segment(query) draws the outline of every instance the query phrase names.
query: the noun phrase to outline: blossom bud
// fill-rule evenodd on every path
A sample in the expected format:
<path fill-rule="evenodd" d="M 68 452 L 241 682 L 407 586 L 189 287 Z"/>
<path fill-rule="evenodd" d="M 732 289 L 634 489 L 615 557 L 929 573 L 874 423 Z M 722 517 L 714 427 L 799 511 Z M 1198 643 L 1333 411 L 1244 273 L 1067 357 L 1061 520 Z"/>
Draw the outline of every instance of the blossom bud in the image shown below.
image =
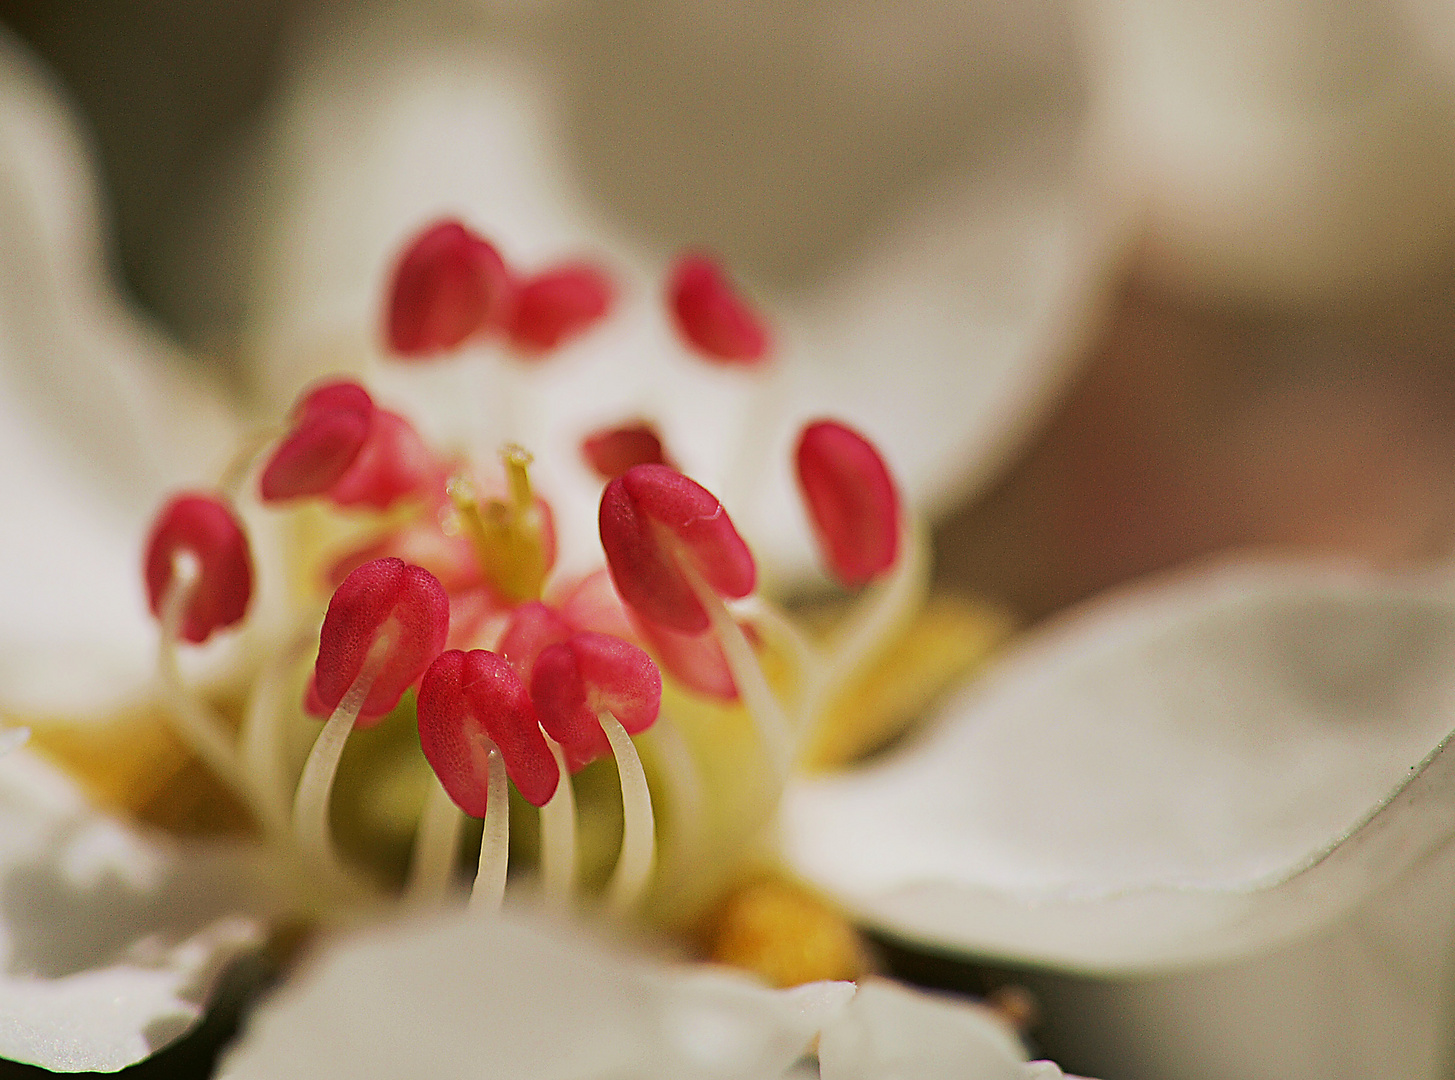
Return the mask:
<path fill-rule="evenodd" d="M 441 584 L 429 572 L 395 558 L 380 558 L 359 567 L 344 580 L 332 597 L 322 627 L 313 684 L 317 704 L 333 711 L 361 674 L 382 634 L 388 636 L 358 717 L 360 727 L 376 722 L 393 709 L 407 688 L 416 683 L 445 645 L 449 623 L 449 602 Z"/>
<path fill-rule="evenodd" d="M 858 587 L 870 582 L 893 566 L 899 551 L 900 509 L 898 492 L 879 453 L 866 438 L 842 424 L 826 420 L 810 424 L 802 431 L 796 450 L 797 478 L 823 555 L 834 576 L 845 586 Z"/>
<path fill-rule="evenodd" d="M 454 349 L 476 334 L 500 323 L 509 311 L 513 288 L 509 272 L 495 248 L 456 221 L 446 220 L 427 228 L 409 244 L 395 268 L 389 294 L 386 335 L 389 348 L 401 357 L 417 359 Z"/>
<path fill-rule="evenodd" d="M 668 301 L 678 330 L 685 340 L 707 358 L 727 364 L 754 366 L 766 358 L 771 345 L 766 325 L 738 294 L 713 260 L 700 253 L 681 256 L 671 273 L 668 289 Z"/>
<path fill-rule="evenodd" d="M 665 465 L 636 465 L 606 486 L 600 508 L 600 535 L 612 578 L 623 600 L 643 618 L 688 634 L 701 633 L 709 627 L 709 618 L 680 565 L 684 558 L 707 585 L 723 597 L 740 598 L 753 591 L 756 573 L 753 557 L 719 501 L 706 489 Z"/>
<path fill-rule="evenodd" d="M 184 639 L 195 644 L 205 642 L 214 631 L 234 625 L 244 617 L 252 589 L 252 563 L 247 539 L 230 506 L 217 497 L 200 494 L 179 494 L 163 507 L 151 531 L 146 548 L 144 571 L 151 613 L 161 618 L 163 598 L 174 583 L 179 557 L 190 556 L 195 562 L 197 576 L 186 602 L 180 633 Z"/>
<path fill-rule="evenodd" d="M 468 815 L 484 818 L 487 806 L 489 752 L 492 743 L 504 759 L 507 774 L 528 803 L 541 807 L 552 797 L 559 782 L 559 767 L 547 746 L 524 683 L 503 656 L 481 650 L 451 650 L 440 655 L 423 678 L 418 699 L 419 738 L 423 752 L 451 799 Z"/>
<path fill-rule="evenodd" d="M 524 280 L 518 287 L 508 330 L 510 341 L 517 349 L 527 353 L 540 353 L 552 350 L 588 329 L 607 314 L 613 302 L 613 289 L 604 272 L 590 264 L 568 264 Z"/>

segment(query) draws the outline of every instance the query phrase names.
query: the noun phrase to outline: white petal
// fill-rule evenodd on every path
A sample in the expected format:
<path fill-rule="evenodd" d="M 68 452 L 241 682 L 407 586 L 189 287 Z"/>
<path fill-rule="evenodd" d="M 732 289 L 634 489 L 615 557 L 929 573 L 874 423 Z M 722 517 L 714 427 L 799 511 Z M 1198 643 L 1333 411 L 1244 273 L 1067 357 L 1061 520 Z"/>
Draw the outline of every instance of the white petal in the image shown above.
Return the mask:
<path fill-rule="evenodd" d="M 244 1036 L 225 1062 L 220 1075 L 228 1080 L 305 1078 L 310 1080 L 390 1078 L 426 1073 L 436 1080 L 569 1080 L 627 1077 L 657 1080 L 772 1080 L 801 1057 L 816 1032 L 853 996 L 853 984 L 816 984 L 789 992 L 771 991 L 729 974 L 682 972 L 618 955 L 589 939 L 559 930 L 548 931 L 509 919 L 484 920 L 466 913 L 428 924 L 399 925 L 331 944 L 299 977 L 255 1013 Z"/>
<path fill-rule="evenodd" d="M 1214 0 L 1169 4 L 1131 0 L 1095 0 L 1084 5 L 1091 31 L 1088 40 L 1106 150 L 1103 162 L 1143 194 L 1148 214 L 1146 254 L 1153 271 L 1225 304 L 1231 296 L 1309 300 L 1386 287 L 1423 272 L 1442 273 L 1455 232 L 1455 190 L 1447 181 L 1455 167 L 1455 80 L 1447 4 L 1330 0 L 1273 0 L 1253 6 Z"/>
<path fill-rule="evenodd" d="M 942 724 L 905 752 L 856 774 L 799 786 L 786 800 L 785 843 L 798 868 L 881 928 L 926 943 L 1086 972 L 1126 974 L 1115 981 L 1069 980 L 1062 988 L 1081 1039 L 1105 1052 L 1090 1068 L 1119 1076 L 1318 1076 L 1334 1046 L 1366 1066 L 1359 1076 L 1432 1077 L 1442 1052 L 1455 870 L 1455 760 L 1445 751 L 1455 704 L 1455 595 L 1443 583 L 1253 565 L 1145 588 L 1068 617 L 953 705 Z M 1152 979 L 1152 972 L 1191 967 L 1196 973 Z"/>
<path fill-rule="evenodd" d="M 120 306 L 106 266 L 93 176 L 78 134 L 53 87 L 11 37 L 0 33 L 0 233 L 6 237 L 6 254 L 0 269 L 0 498 L 0 555 L 7 569 L 0 591 L 0 710 L 32 715 L 89 709 L 134 689 L 146 678 L 154 636 L 145 608 L 138 563 L 148 519 L 167 487 L 205 477 L 207 464 L 218 465 L 231 441 L 232 422 L 160 338 Z"/>
<path fill-rule="evenodd" d="M 819 1053 L 821 1080 L 1026 1080 L 1025 1053 L 1003 1023 L 991 1016 L 987 1009 L 918 991 L 873 978 L 863 983 L 854 999 L 822 1032 Z"/>
<path fill-rule="evenodd" d="M 530 58 L 532 48 L 490 35 L 462 16 L 431 26 L 412 8 L 388 21 L 329 28 L 329 48 L 309 58 L 273 132 L 265 184 L 245 190 L 243 236 L 251 240 L 250 342 L 276 402 L 284 407 L 304 378 L 375 355 L 385 277 L 405 238 L 443 214 L 461 214 L 526 267 L 596 248 L 624 280 L 625 306 L 606 328 L 529 373 L 496 371 L 495 356 L 473 382 L 456 370 L 426 376 L 465 407 L 486 449 L 510 435 L 536 451 L 545 491 L 567 504 L 557 522 L 591 524 L 597 491 L 579 459 L 579 438 L 593 427 L 644 415 L 660 419 L 677 460 L 720 495 L 770 561 L 806 565 L 809 548 L 785 458 L 796 428 L 807 417 L 837 412 L 880 440 L 915 500 L 934 509 L 985 480 L 1063 380 L 1097 306 L 1122 229 L 1111 203 L 1085 188 L 1067 130 L 1077 105 L 1070 91 L 1047 92 L 1054 104 L 1009 120 L 987 103 L 1007 79 L 1047 77 L 1033 60 L 945 47 L 958 23 L 914 46 L 903 66 L 915 74 L 914 47 L 956 56 L 943 84 L 915 87 L 910 77 L 824 76 L 821 34 L 776 47 L 808 50 L 801 63 L 844 101 L 818 118 L 803 101 L 784 123 L 833 128 L 826 143 L 863 136 L 862 152 L 766 193 L 753 177 L 799 159 L 764 145 L 731 161 L 714 209 L 766 200 L 760 218 L 802 218 L 803 228 L 743 226 L 780 263 L 817 228 L 809 219 L 828 214 L 835 230 L 793 280 L 756 289 L 781 333 L 784 352 L 774 370 L 757 376 L 714 369 L 687 357 L 667 326 L 660 304 L 671 240 L 627 235 L 623 207 L 593 208 L 601 190 L 662 194 L 657 222 L 686 221 L 718 181 L 698 160 L 674 187 L 669 155 L 713 152 L 690 102 L 665 133 L 628 76 L 612 93 L 590 90 L 624 62 L 611 50 Z M 899 93 L 935 113 L 944 97 L 975 100 L 945 120 L 929 153 L 981 140 L 984 156 L 943 175 L 905 183 L 874 231 L 843 240 L 861 226 L 832 184 L 873 188 L 898 136 L 893 124 L 875 126 L 859 112 Z M 708 9 L 668 8 L 614 33 L 668 37 L 686 98 L 711 114 L 713 78 L 743 73 L 724 93 L 742 94 L 764 40 L 750 31 L 715 25 Z M 606 130 L 624 140 L 662 140 L 665 155 L 615 153 L 625 175 L 608 175 L 589 193 L 575 180 Z M 423 378 L 413 366 L 390 383 L 400 394 Z M 884 30 L 903 24 L 873 4 L 859 14 L 883 16 Z M 846 15 L 842 32 L 872 33 Z M 1000 143 L 1004 120 L 1018 135 Z M 713 62 L 690 65 L 696 48 Z M 1006 74 L 1017 58 L 1031 71 Z"/>
<path fill-rule="evenodd" d="M 144 1059 L 187 1031 L 201 1016 L 217 976 L 230 958 L 262 941 L 262 924 L 242 911 L 268 912 L 275 907 L 251 851 L 234 848 L 172 845 L 143 838 L 89 809 L 69 782 L 22 750 L 0 759 L 0 1058 L 34 1064 L 56 1071 L 113 1071 Z"/>

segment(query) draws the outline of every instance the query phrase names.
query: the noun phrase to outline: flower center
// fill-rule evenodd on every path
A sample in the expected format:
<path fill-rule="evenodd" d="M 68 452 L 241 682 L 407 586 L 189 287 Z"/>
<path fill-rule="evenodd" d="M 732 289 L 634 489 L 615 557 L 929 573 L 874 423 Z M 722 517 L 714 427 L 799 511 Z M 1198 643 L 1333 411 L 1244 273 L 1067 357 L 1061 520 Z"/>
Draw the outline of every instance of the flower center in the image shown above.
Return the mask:
<path fill-rule="evenodd" d="M 386 898 L 336 846 L 333 792 L 350 744 L 391 723 L 413 724 L 419 741 L 404 740 L 408 775 L 425 778 L 420 802 L 405 814 L 414 839 L 404 898 L 410 902 L 449 902 L 466 819 L 483 820 L 472 902 L 486 912 L 500 905 L 510 861 L 510 793 L 538 812 L 540 892 L 558 906 L 586 901 L 597 818 L 610 816 L 587 771 L 613 763 L 621 837 L 602 897 L 608 910 L 625 917 L 654 886 L 665 897 L 685 881 L 710 878 L 735 856 L 724 849 L 762 830 L 807 739 L 840 691 L 919 605 L 925 584 L 924 555 L 878 453 L 864 437 L 830 420 L 809 425 L 796 456 L 807 512 L 831 573 L 863 595 L 829 651 L 758 596 L 754 558 L 719 499 L 675 469 L 654 425 L 638 417 L 590 435 L 581 444 L 588 462 L 606 481 L 598 515 L 605 567 L 579 580 L 557 575 L 551 507 L 533 490 L 530 453 L 514 444 L 502 449 L 503 484 L 485 486 L 469 464 L 429 447 L 410 422 L 351 380 L 337 378 L 304 392 L 284 433 L 246 466 L 256 485 L 177 497 L 163 509 L 147 546 L 146 584 L 162 626 L 160 662 L 177 731 L 252 811 L 267 842 L 311 879 L 321 906 L 345 911 Z M 602 272 L 579 262 L 523 274 L 457 221 L 422 232 L 397 261 L 385 317 L 387 341 L 401 360 L 420 361 L 494 339 L 515 355 L 472 357 L 478 363 L 532 362 L 588 332 L 609 310 L 614 292 Z M 179 670 L 178 649 L 243 623 L 253 587 L 251 554 L 242 518 L 264 511 L 309 514 L 341 542 L 291 553 L 305 580 L 334 583 L 326 614 L 305 602 L 295 632 L 252 642 L 264 652 L 240 733 L 221 720 Z M 677 264 L 665 312 L 691 351 L 747 368 L 767 360 L 768 333 L 713 263 L 695 255 Z M 309 714 L 324 721 L 301 763 L 285 750 Z M 300 639 L 318 641 L 303 692 L 291 695 Z"/>

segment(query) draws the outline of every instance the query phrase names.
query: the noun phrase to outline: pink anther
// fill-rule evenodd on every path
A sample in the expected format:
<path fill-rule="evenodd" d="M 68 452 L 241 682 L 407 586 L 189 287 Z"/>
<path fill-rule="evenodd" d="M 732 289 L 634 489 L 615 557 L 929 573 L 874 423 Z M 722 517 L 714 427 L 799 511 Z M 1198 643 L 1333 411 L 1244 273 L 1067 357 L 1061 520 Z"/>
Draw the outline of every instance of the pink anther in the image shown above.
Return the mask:
<path fill-rule="evenodd" d="M 176 578 L 180 563 L 185 557 L 193 560 L 196 575 L 186 602 L 179 634 L 192 644 L 206 641 L 214 631 L 234 625 L 244 618 L 252 590 L 252 564 L 247 539 L 229 504 L 211 495 L 188 493 L 175 496 L 162 508 L 148 537 L 143 568 L 151 613 L 161 618 L 164 599 L 170 588 L 187 587 Z"/>
<path fill-rule="evenodd" d="M 563 644 L 551 645 L 542 650 L 533 665 L 530 688 L 537 715 L 544 730 L 564 746 L 575 747 L 600 739 L 599 713 L 609 711 L 631 735 L 642 732 L 656 721 L 660 707 L 662 684 L 657 666 L 643 650 L 619 638 L 587 631 L 575 634 Z"/>
<path fill-rule="evenodd" d="M 329 499 L 339 506 L 366 506 L 381 510 L 387 509 L 400 499 L 418 494 L 440 475 L 441 469 L 417 432 L 405 418 L 389 410 L 379 409 L 375 412 L 369 435 L 352 465 L 328 491 Z"/>
<path fill-rule="evenodd" d="M 709 359 L 728 364 L 755 365 L 766 359 L 770 348 L 770 337 L 765 324 L 737 292 L 715 261 L 703 254 L 682 255 L 673 268 L 668 285 L 668 302 L 679 331 L 686 341 Z"/>
<path fill-rule="evenodd" d="M 519 350 L 529 355 L 551 351 L 585 331 L 608 314 L 614 299 L 614 293 L 609 279 L 600 268 L 586 263 L 572 263 L 555 268 L 524 280 L 518 286 L 508 329 L 510 341 Z"/>
<path fill-rule="evenodd" d="M 260 492 L 264 503 L 326 493 L 347 473 L 363 449 L 373 424 L 375 405 L 367 391 L 356 383 L 348 381 L 330 381 L 306 393 L 295 406 L 293 428 L 273 452 L 260 477 Z"/>
<path fill-rule="evenodd" d="M 801 434 L 796 451 L 797 478 L 824 557 L 833 574 L 846 586 L 859 587 L 873 580 L 894 566 L 899 550 L 900 508 L 898 493 L 881 455 L 866 438 L 841 423 L 825 420 L 809 424 Z"/>
<path fill-rule="evenodd" d="M 524 683 L 504 658 L 492 652 L 451 650 L 440 655 L 426 673 L 419 692 L 417 711 L 421 749 L 452 800 L 467 814 L 483 819 L 487 808 L 490 746 L 499 749 L 509 777 L 526 801 L 541 807 L 552 797 L 559 782 L 559 767 L 547 746 Z"/>
<path fill-rule="evenodd" d="M 703 487 L 664 465 L 636 465 L 608 484 L 603 494 L 599 518 L 602 543 L 614 583 L 625 602 L 645 619 L 690 635 L 707 630 L 710 620 L 683 571 L 683 559 L 720 596 L 737 599 L 752 592 L 756 577 L 753 557 L 719 501 Z"/>
<path fill-rule="evenodd" d="M 367 660 L 375 669 L 357 721 L 361 728 L 378 721 L 395 707 L 406 689 L 415 684 L 445 646 L 449 625 L 449 602 L 442 586 L 429 572 L 392 557 L 371 561 L 351 572 L 333 595 L 323 623 L 314 677 L 314 689 L 318 705 L 335 710 L 353 684 L 363 675 Z M 371 655 L 381 635 L 388 635 L 382 658 Z"/>
<path fill-rule="evenodd" d="M 636 464 L 658 464 L 669 465 L 660 436 L 652 425 L 643 420 L 617 427 L 598 430 L 584 438 L 581 447 L 583 457 L 591 468 L 604 480 L 611 480 Z"/>
<path fill-rule="evenodd" d="M 390 349 L 403 358 L 418 359 L 454 349 L 477 333 L 500 326 L 512 306 L 513 284 L 508 270 L 498 250 L 457 221 L 445 220 L 428 227 L 410 242 L 395 268 L 389 292 L 386 337 Z"/>

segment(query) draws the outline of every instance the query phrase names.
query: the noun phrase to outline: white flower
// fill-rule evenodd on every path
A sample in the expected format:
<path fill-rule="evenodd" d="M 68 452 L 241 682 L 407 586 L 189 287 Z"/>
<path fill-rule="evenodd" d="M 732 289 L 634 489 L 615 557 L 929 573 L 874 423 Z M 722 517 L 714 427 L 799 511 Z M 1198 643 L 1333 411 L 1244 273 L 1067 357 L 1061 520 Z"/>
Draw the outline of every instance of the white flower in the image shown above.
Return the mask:
<path fill-rule="evenodd" d="M 1448 915 L 1445 842 L 1455 831 L 1443 777 L 1451 617 L 1442 584 L 1329 577 L 1280 568 L 1192 581 L 1149 596 L 1121 597 L 1017 657 L 902 759 L 795 791 L 783 829 L 791 858 L 882 929 L 934 945 L 1016 958 L 1085 975 L 1044 979 L 1054 1027 L 1065 997 L 1083 1030 L 1060 1030 L 1070 1050 L 1129 1075 L 1435 1076 L 1448 1039 L 1444 987 Z M 142 519 L 177 473 L 209 474 L 196 457 L 165 453 L 152 473 L 133 464 L 196 413 L 164 404 L 180 391 L 135 394 L 136 412 L 118 411 L 119 394 L 171 375 L 128 317 L 105 298 L 94 221 L 72 190 L 85 165 L 25 61 L 7 53 L 0 156 L 9 168 L 0 207 L 23 237 L 1 290 L 8 467 L 0 494 L 13 526 L 3 534 L 19 598 L 3 606 L 0 705 L 10 722 L 140 693 L 151 643 L 133 563 Z M 256 337 L 275 396 L 287 396 L 313 361 L 369 356 L 384 255 L 446 196 L 527 258 L 556 256 L 595 230 L 534 138 L 514 139 L 536 113 L 489 108 L 526 86 L 516 65 L 450 63 L 458 48 L 478 60 L 466 34 L 442 45 L 435 27 L 412 61 L 382 58 L 419 78 L 416 100 L 347 55 L 319 70 L 357 93 L 303 95 L 277 173 L 303 190 L 282 196 L 282 246 L 262 245 Z M 973 398 L 977 411 L 951 434 L 916 412 L 883 423 L 890 456 L 907 460 L 912 491 L 931 502 L 981 477 L 1055 378 L 1081 312 L 1064 311 L 1104 269 L 1101 224 L 1082 230 L 1069 165 L 1037 208 L 1024 210 L 1013 177 L 970 205 L 996 208 L 976 221 L 1013 226 L 971 252 L 1016 250 L 1027 273 L 1009 281 L 979 348 L 946 347 L 967 324 L 965 310 L 940 300 L 904 317 L 903 296 L 964 295 L 949 268 L 983 265 L 930 217 L 885 240 L 841 283 L 790 316 L 782 373 L 741 398 L 716 433 L 697 421 L 679 434 L 686 465 L 729 479 L 727 434 L 740 435 L 760 397 L 791 407 L 825 381 L 844 398 L 807 402 L 815 411 L 836 405 L 877 433 L 884 401 L 945 409 Z M 5 949 L 0 992 L 35 1006 L 38 1016 L 0 1011 L 0 1049 L 55 1068 L 116 1067 L 178 1034 L 197 1012 L 217 962 L 259 931 L 227 911 L 266 917 L 287 891 L 263 876 L 257 898 L 226 890 L 193 850 L 129 835 L 86 807 L 51 773 L 28 795 L 33 759 L 22 749 L 0 763 L 18 854 L 3 860 Z M 155 912 L 126 923 L 106 892 L 67 928 L 105 944 L 68 972 L 53 960 L 26 968 L 25 935 L 47 930 L 27 868 L 61 863 L 67 896 L 120 879 Z M 461 168 L 446 169 L 430 156 L 433 107 L 453 100 L 510 148 L 501 160 L 532 165 L 518 190 L 444 128 Z M 365 156 L 340 158 L 336 139 L 410 101 L 400 124 L 419 152 L 379 156 L 407 173 L 399 203 Z M 771 1047 L 784 1068 L 807 1042 L 778 1051 L 785 998 L 747 992 L 761 1007 L 738 1046 Z M 897 1008 L 890 993 L 849 1025 L 824 1029 L 825 1069 L 843 1043 L 873 1045 L 872 1031 Z M 1284 1011 L 1347 986 L 1357 995 L 1319 1029 Z M 57 435 L 81 429 L 76 417 L 96 417 L 95 436 L 131 442 L 79 460 Z M 193 913 L 174 925 L 173 882 L 201 874 Z M 561 390 L 576 358 L 537 388 L 516 387 L 522 406 Z M 259 1024 L 258 1054 L 293 1013 L 283 1005 Z M 814 366 L 831 348 L 856 377 L 834 381 Z M 572 448 L 588 410 L 551 420 Z M 637 319 L 612 349 L 654 346 Z M 403 963 L 419 945 L 380 938 L 376 948 Z M 884 352 L 907 341 L 916 368 L 890 367 Z M 631 1055 L 670 1052 L 632 1028 Z M 216 407 L 194 447 L 230 423 Z M 661 384 L 700 400 L 704 387 L 683 378 Z M 1356 1031 L 1363 1042 L 1348 1063 L 1331 1059 Z M 950 1021 L 927 1026 L 935 1039 L 957 1037 Z M 497 223 L 486 192 L 512 206 Z M 982 371 L 956 365 L 968 355 L 989 357 Z M 662 973 L 635 968 L 640 982 L 660 986 Z M 1437 958 L 1405 960 L 1415 941 Z M 248 852 L 230 848 L 218 860 L 231 867 Z M 772 454 L 778 438 L 742 438 Z M 118 998 L 136 1008 L 101 1018 Z M 299 169 L 289 145 L 321 171 Z M 527 969 L 550 949 L 525 950 Z"/>

